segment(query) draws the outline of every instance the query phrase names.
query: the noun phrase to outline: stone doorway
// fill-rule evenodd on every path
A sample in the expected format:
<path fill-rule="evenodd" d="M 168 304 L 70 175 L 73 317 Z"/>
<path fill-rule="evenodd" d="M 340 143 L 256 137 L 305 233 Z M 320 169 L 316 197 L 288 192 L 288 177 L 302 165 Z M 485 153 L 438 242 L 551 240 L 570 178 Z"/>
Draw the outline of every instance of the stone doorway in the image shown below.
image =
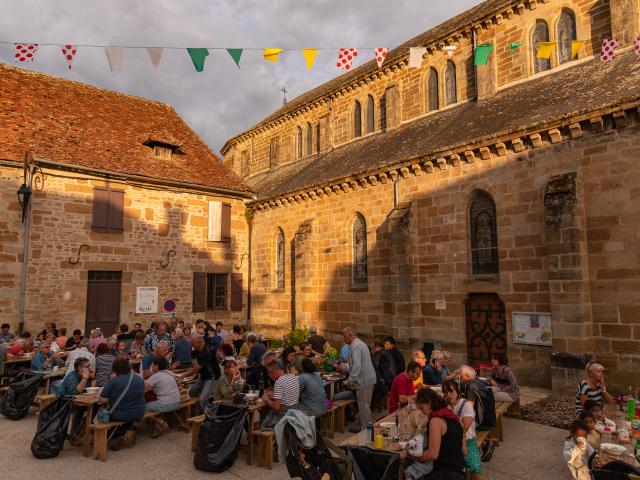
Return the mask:
<path fill-rule="evenodd" d="M 105 337 L 112 335 L 116 330 L 119 323 L 119 319 L 121 295 L 121 282 L 122 272 L 116 271 L 88 271 L 88 278 L 87 303 L 85 330 L 85 336 L 88 337 L 91 329 L 100 328 Z"/>
<path fill-rule="evenodd" d="M 496 293 L 472 293 L 468 295 L 465 309 L 466 315 L 467 361 L 470 366 L 477 367 L 479 363 L 489 363 L 492 354 L 499 353 L 506 355 L 507 340 L 506 335 L 506 318 L 504 304 Z"/>

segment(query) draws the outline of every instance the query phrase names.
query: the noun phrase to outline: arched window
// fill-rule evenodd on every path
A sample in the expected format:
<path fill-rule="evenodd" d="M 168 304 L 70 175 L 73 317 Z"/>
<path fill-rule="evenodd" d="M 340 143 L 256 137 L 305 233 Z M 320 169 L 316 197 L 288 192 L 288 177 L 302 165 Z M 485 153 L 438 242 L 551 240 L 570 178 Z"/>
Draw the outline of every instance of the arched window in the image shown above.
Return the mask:
<path fill-rule="evenodd" d="M 430 69 L 427 83 L 428 95 L 428 111 L 433 111 L 439 109 L 439 82 L 437 70 L 432 67 Z"/>
<path fill-rule="evenodd" d="M 306 132 L 306 152 L 307 156 L 312 154 L 312 150 L 313 142 L 312 144 L 313 131 L 312 127 L 310 123 L 307 123 Z"/>
<path fill-rule="evenodd" d="M 352 238 L 353 250 L 352 273 L 352 281 L 354 285 L 366 285 L 368 280 L 367 269 L 367 246 L 366 223 L 365 219 L 361 214 L 357 213 L 353 223 Z"/>
<path fill-rule="evenodd" d="M 320 153 L 321 149 L 321 126 L 319 122 L 317 125 L 316 123 L 316 149 L 317 153 Z"/>
<path fill-rule="evenodd" d="M 245 150 L 241 152 L 241 176 L 245 176 L 248 175 L 249 171 L 249 163 L 248 152 L 249 151 Z"/>
<path fill-rule="evenodd" d="M 543 20 L 538 19 L 536 22 L 531 34 L 532 60 L 534 73 L 542 72 L 551 68 L 551 64 L 550 59 L 540 59 L 536 56 L 539 44 L 542 42 L 549 42 L 549 31 L 547 23 Z"/>
<path fill-rule="evenodd" d="M 362 117 L 361 106 L 360 102 L 356 100 L 354 107 L 354 137 L 360 137 L 362 134 Z"/>
<path fill-rule="evenodd" d="M 297 157 L 298 159 L 302 158 L 303 152 L 303 134 L 302 129 L 301 127 L 297 127 Z"/>
<path fill-rule="evenodd" d="M 572 42 L 577 40 L 576 25 L 576 21 L 574 13 L 570 10 L 565 8 L 562 11 L 557 23 L 558 58 L 558 62 L 561 64 L 572 60 Z"/>
<path fill-rule="evenodd" d="M 271 139 L 270 146 L 269 158 L 270 160 L 270 169 L 278 164 L 279 139 L 277 137 Z"/>
<path fill-rule="evenodd" d="M 479 191 L 471 203 L 469 217 L 470 221 L 472 274 L 495 274 L 499 272 L 497 239 L 496 208 L 493 199 L 487 194 Z"/>
<path fill-rule="evenodd" d="M 380 99 L 379 103 L 380 117 L 380 128 L 381 132 L 386 132 L 387 126 L 387 102 L 386 91 Z"/>
<path fill-rule="evenodd" d="M 445 73 L 445 104 L 449 105 L 453 104 L 457 102 L 457 91 L 456 68 L 454 61 L 448 61 L 446 66 Z"/>
<path fill-rule="evenodd" d="M 367 127 L 367 133 L 372 133 L 375 129 L 375 104 L 374 99 L 372 95 L 368 95 L 367 102 L 367 110 L 366 114 L 367 122 L 366 121 Z"/>
<path fill-rule="evenodd" d="M 278 228 L 276 239 L 276 289 L 285 289 L 285 244 L 284 233 L 282 229 Z"/>

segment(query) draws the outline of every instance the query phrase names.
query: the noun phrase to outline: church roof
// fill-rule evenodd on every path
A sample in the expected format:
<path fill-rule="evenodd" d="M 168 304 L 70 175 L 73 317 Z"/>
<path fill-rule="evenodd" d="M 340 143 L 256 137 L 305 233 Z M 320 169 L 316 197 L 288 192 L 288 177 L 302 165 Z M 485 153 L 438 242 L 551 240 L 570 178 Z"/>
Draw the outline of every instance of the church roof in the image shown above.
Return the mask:
<path fill-rule="evenodd" d="M 65 164 L 72 166 L 141 177 L 159 181 L 187 183 L 193 188 L 220 189 L 247 197 L 251 189 L 237 175 L 225 167 L 221 161 L 169 105 L 7 65 L 0 64 L 0 159 L 22 161 L 28 148 L 34 159 Z M 154 156 L 149 141 L 155 141 L 172 148 L 174 152 L 169 159 Z"/>
<path fill-rule="evenodd" d="M 447 152 L 467 146 L 479 146 L 508 135 L 524 135 L 547 127 L 556 128 L 573 122 L 582 115 L 597 111 L 608 112 L 622 105 L 640 102 L 640 63 L 631 50 L 618 56 L 615 60 L 604 63 L 595 58 L 579 64 L 502 89 L 493 96 L 477 102 L 470 101 L 431 114 L 384 133 L 371 135 L 336 148 L 328 152 L 288 164 L 248 180 L 258 192 L 258 199 L 272 198 L 291 192 L 322 185 L 347 177 L 356 177 L 379 168 L 409 161 L 415 158 Z"/>

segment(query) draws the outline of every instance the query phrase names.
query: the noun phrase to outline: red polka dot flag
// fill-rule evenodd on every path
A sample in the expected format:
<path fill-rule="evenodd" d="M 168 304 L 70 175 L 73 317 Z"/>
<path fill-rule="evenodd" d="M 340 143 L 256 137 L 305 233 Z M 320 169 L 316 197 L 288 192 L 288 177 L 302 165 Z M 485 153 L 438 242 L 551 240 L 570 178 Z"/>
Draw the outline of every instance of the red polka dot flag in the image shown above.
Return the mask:
<path fill-rule="evenodd" d="M 61 46 L 61 52 L 64 57 L 67 64 L 69 71 L 72 67 L 72 64 L 75 57 L 77 53 L 77 46 L 71 45 L 65 45 Z"/>
<path fill-rule="evenodd" d="M 640 35 L 638 36 L 637 36 L 635 40 L 634 45 L 635 52 L 637 57 L 640 58 Z"/>
<path fill-rule="evenodd" d="M 375 57 L 379 68 L 381 67 L 386 57 L 388 52 L 388 48 L 377 48 L 375 51 Z"/>
<path fill-rule="evenodd" d="M 600 59 L 604 62 L 615 59 L 616 55 L 615 56 L 615 51 L 619 44 L 618 40 L 614 39 L 605 39 L 602 45 L 602 49 L 600 53 Z"/>
<path fill-rule="evenodd" d="M 38 48 L 38 44 L 14 43 L 15 49 L 14 60 L 17 62 L 31 62 L 33 61 Z"/>
<path fill-rule="evenodd" d="M 354 58 L 358 56 L 358 50 L 354 48 L 340 48 L 339 53 L 337 65 L 338 68 L 341 68 L 347 71 L 350 70 Z"/>

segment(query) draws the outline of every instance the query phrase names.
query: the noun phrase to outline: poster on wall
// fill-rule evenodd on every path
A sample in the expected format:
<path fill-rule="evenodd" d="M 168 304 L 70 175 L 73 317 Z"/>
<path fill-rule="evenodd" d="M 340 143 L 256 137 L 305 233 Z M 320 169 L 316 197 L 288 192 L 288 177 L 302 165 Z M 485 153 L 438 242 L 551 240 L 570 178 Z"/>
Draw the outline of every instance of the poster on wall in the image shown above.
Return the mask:
<path fill-rule="evenodd" d="M 512 312 L 512 319 L 513 342 L 519 344 L 525 344 L 545 346 L 552 346 L 552 336 L 551 315 L 547 313 L 521 312 Z"/>
<path fill-rule="evenodd" d="M 136 306 L 136 313 L 157 313 L 158 309 L 158 287 L 137 287 Z"/>

